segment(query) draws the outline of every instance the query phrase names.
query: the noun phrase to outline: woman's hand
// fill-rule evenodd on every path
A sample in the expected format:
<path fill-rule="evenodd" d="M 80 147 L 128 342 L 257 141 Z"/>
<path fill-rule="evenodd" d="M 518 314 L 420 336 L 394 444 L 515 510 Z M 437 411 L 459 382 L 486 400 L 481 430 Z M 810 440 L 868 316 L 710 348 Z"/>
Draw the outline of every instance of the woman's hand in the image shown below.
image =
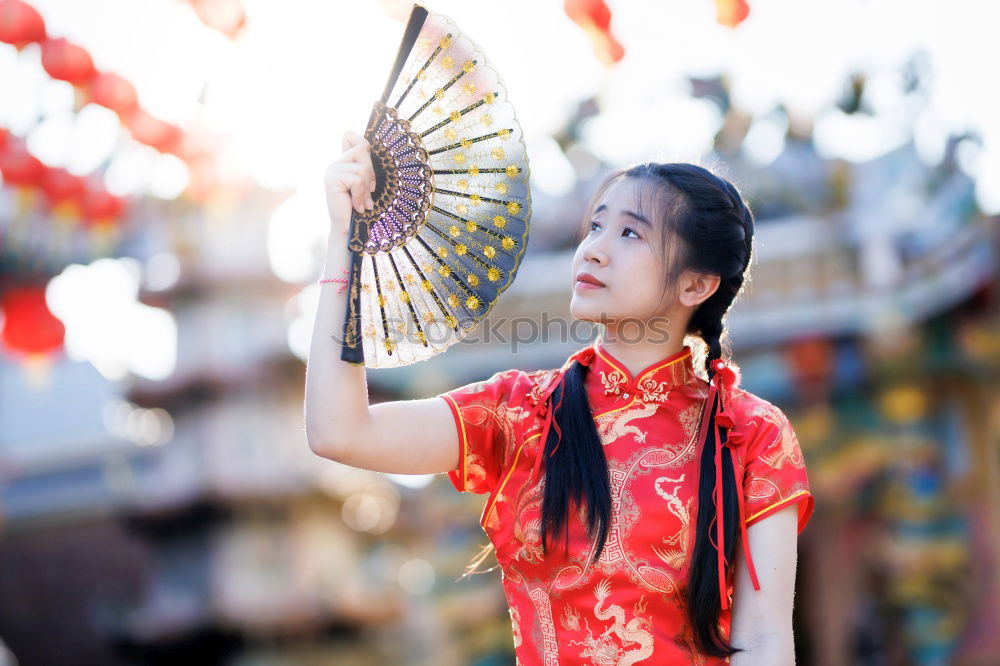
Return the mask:
<path fill-rule="evenodd" d="M 327 168 L 325 179 L 326 198 L 331 221 L 331 233 L 346 236 L 350 233 L 351 208 L 360 213 L 373 208 L 372 194 L 375 189 L 375 175 L 371 159 L 369 142 L 358 134 L 349 131 L 344 134 L 343 143 L 343 154 Z"/>

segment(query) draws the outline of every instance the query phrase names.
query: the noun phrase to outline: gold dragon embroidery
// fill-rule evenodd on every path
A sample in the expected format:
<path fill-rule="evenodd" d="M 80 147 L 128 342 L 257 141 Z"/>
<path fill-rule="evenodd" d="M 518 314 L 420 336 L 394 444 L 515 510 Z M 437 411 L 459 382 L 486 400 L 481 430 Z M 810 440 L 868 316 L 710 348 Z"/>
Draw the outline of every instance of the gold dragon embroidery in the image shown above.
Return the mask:
<path fill-rule="evenodd" d="M 611 595 L 610 579 L 605 579 L 597 584 L 594 591 L 597 601 L 594 607 L 594 616 L 604 622 L 613 622 L 596 639 L 586 618 L 587 636 L 583 641 L 569 641 L 573 645 L 583 645 L 584 649 L 578 656 L 591 658 L 593 664 L 600 666 L 631 666 L 652 656 L 654 646 L 652 618 L 639 616 L 646 610 L 645 594 L 633 607 L 633 618 L 626 621 L 626 614 L 621 606 L 613 604 L 603 605 Z M 626 650 L 625 645 L 638 644 L 636 648 Z"/>
<path fill-rule="evenodd" d="M 657 408 L 655 404 L 648 404 L 640 402 L 634 409 L 628 409 L 616 410 L 597 416 L 595 420 L 602 442 L 606 445 L 615 441 L 628 434 L 632 434 L 637 443 L 644 443 L 646 438 L 646 431 L 635 425 L 629 425 L 631 421 L 644 418 L 655 413 Z"/>
<path fill-rule="evenodd" d="M 653 545 L 652 549 L 662 561 L 674 569 L 679 570 L 684 566 L 687 551 L 691 500 L 686 505 L 682 503 L 678 495 L 686 475 L 682 473 L 678 478 L 662 477 L 657 478 L 654 485 L 657 494 L 667 501 L 668 509 L 680 520 L 681 524 L 679 531 L 672 536 L 665 536 L 661 541 L 672 548 L 662 550 Z M 675 484 L 671 492 L 663 488 L 662 483 L 670 483 Z"/>

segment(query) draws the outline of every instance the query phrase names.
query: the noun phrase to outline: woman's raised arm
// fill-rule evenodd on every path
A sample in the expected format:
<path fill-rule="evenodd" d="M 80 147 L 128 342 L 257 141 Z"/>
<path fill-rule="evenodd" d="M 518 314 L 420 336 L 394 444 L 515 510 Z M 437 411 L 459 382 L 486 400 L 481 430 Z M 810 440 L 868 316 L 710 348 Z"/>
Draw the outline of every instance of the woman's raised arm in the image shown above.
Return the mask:
<path fill-rule="evenodd" d="M 387 402 L 369 406 L 365 368 L 340 360 L 341 340 L 348 294 L 338 283 L 322 284 L 307 364 L 304 408 L 307 439 L 311 450 L 319 456 L 364 469 L 403 474 L 443 473 L 456 468 L 459 461 L 459 438 L 451 411 L 445 400 L 438 398 Z M 344 137 L 343 155 L 329 166 L 325 177 L 326 195 L 331 221 L 323 278 L 342 278 L 350 264 L 350 252 L 347 245 L 352 207 L 359 212 L 369 208 L 375 179 L 367 140 L 349 131 Z"/>

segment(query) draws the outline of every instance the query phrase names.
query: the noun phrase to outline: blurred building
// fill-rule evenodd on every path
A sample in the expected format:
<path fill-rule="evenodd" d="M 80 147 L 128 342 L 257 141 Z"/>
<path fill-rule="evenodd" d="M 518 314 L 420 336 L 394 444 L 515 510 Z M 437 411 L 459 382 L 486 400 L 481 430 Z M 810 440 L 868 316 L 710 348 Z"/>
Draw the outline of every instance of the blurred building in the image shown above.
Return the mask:
<path fill-rule="evenodd" d="M 138 304 L 170 319 L 178 334 L 161 363 L 170 371 L 152 378 L 54 354 L 47 370 L 0 355 L 0 638 L 10 649 L 10 664 L 222 663 L 243 666 L 270 664 L 501 664 L 513 660 L 510 621 L 497 570 L 458 580 L 485 537 L 475 520 L 487 498 L 458 494 L 444 478 L 387 476 L 322 460 L 309 451 L 303 431 L 303 331 L 311 331 L 314 286 L 323 248 L 309 246 L 318 209 L 283 207 L 287 194 L 256 185 L 198 199 L 147 197 L 130 221 L 133 232 L 113 256 L 134 259 L 139 281 Z M 593 339 L 592 326 L 569 326 L 573 241 L 589 198 L 619 143 L 659 150 L 683 147 L 674 117 L 693 120 L 692 136 L 719 122 L 704 164 L 717 164 L 747 198 L 758 220 L 751 278 L 726 321 L 744 387 L 781 406 L 791 418 L 807 459 L 817 508 L 800 541 L 795 627 L 798 662 L 820 666 L 900 664 L 983 666 L 1000 663 L 1000 459 L 1000 316 L 997 218 L 982 214 L 968 167 L 973 135 L 950 135 L 939 160 L 919 152 L 915 136 L 869 161 L 830 157 L 819 148 L 813 119 L 779 104 L 756 115 L 735 105 L 727 77 L 663 79 L 659 51 L 647 65 L 623 61 L 622 78 L 568 110 L 564 124 L 529 146 L 533 167 L 531 241 L 515 281 L 470 338 L 422 364 L 368 372 L 371 401 L 425 397 L 508 368 L 550 368 Z M 20 214 L 23 193 L 0 187 L 0 289 L 92 259 L 89 246 L 63 242 L 47 213 Z M 872 120 L 880 98 L 907 119 L 930 107 L 909 63 L 893 82 L 906 89 L 890 95 L 885 77 L 868 94 L 864 75 L 851 75 L 833 112 L 835 123 Z M 318 126 L 270 117 L 273 145 Z M 119 179 L 144 163 L 127 136 L 115 160 Z M 39 94 L 41 104 L 78 130 L 76 114 Z M 334 94 L 325 100 L 344 119 L 361 103 Z M 328 87 L 305 78 L 261 96 Z M 256 167 L 274 179 L 298 154 L 275 150 L 288 163 Z M 279 263 L 270 254 L 277 237 L 293 249 Z M 557 104 L 543 95 L 524 103 L 538 113 Z M 110 338 L 117 321 L 96 321 L 93 329 Z M 202 51 L 222 63 L 213 34 Z M 888 124 L 918 134 L 895 114 Z M 19 52 L 11 62 L 23 65 L 36 56 Z M 112 115 L 113 138 L 125 135 Z M 100 292 L 102 302 L 122 295 Z"/>

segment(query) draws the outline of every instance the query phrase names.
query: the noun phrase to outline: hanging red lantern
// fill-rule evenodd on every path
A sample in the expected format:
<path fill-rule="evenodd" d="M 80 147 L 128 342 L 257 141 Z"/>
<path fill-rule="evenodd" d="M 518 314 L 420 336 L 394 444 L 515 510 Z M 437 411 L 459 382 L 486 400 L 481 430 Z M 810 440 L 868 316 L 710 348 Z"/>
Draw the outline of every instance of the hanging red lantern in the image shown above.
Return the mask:
<path fill-rule="evenodd" d="M 6 150 L 10 142 L 10 135 L 9 131 L 4 128 L 0 128 L 0 153 Z"/>
<path fill-rule="evenodd" d="M 582 27 L 592 40 L 595 52 L 600 60 L 605 64 L 609 66 L 621 60 L 624 56 L 624 48 L 612 33 L 611 28 L 612 13 L 604 0 L 564 0 L 564 10 L 569 18 Z"/>
<path fill-rule="evenodd" d="M 102 187 L 97 188 L 88 188 L 83 196 L 83 218 L 90 227 L 109 227 L 115 225 L 125 212 L 125 203 L 123 199 L 110 193 Z"/>
<path fill-rule="evenodd" d="M 746 0 L 716 0 L 716 18 L 719 24 L 731 28 L 735 28 L 746 19 L 749 13 L 749 6 Z"/>
<path fill-rule="evenodd" d="M 184 131 L 180 141 L 166 151 L 177 156 L 184 162 L 189 164 L 207 157 L 211 158 L 213 137 L 208 133 L 195 129 Z"/>
<path fill-rule="evenodd" d="M 790 342 L 786 347 L 785 351 L 792 377 L 798 387 L 804 389 L 826 384 L 833 375 L 835 356 L 835 351 L 830 341 L 824 338 L 804 338 Z"/>
<path fill-rule="evenodd" d="M 5 183 L 12 186 L 30 188 L 37 186 L 40 182 L 46 169 L 45 165 L 27 151 L 22 141 L 18 141 L 8 138 L 6 149 L 0 152 L 0 171 L 3 175 Z"/>
<path fill-rule="evenodd" d="M 82 202 L 83 196 L 86 191 L 86 182 L 84 178 L 75 175 L 62 168 L 46 168 L 41 183 L 41 188 L 49 202 L 53 215 L 60 219 L 67 219 L 73 217 L 80 217 L 82 210 Z"/>
<path fill-rule="evenodd" d="M 82 85 L 92 78 L 96 73 L 92 58 L 88 52 L 83 48 L 70 42 L 64 38 L 50 38 L 42 42 L 42 53 L 41 58 L 42 66 L 52 78 L 65 81 L 77 86 Z"/>
<path fill-rule="evenodd" d="M 154 117 L 140 108 L 124 119 L 124 123 L 135 139 L 141 143 L 155 148 L 161 152 L 170 152 L 178 149 L 182 139 L 183 133 L 181 129 Z"/>
<path fill-rule="evenodd" d="M 49 311 L 46 301 L 44 286 L 20 286 L 8 289 L 0 299 L 0 308 L 4 314 L 2 331 L 0 338 L 8 351 L 18 355 L 49 354 L 61 348 L 65 337 L 65 325 Z"/>
<path fill-rule="evenodd" d="M 97 72 L 89 84 L 89 91 L 91 99 L 98 104 L 114 111 L 121 117 L 127 117 L 138 109 L 138 98 L 137 93 L 133 85 L 122 77 L 111 72 Z"/>
<path fill-rule="evenodd" d="M 0 41 L 14 45 L 20 51 L 28 44 L 44 40 L 46 36 L 44 21 L 39 13 L 27 3 L 20 0 L 0 0 Z"/>
<path fill-rule="evenodd" d="M 206 153 L 199 153 L 188 163 L 189 175 L 189 183 L 184 195 L 190 200 L 199 204 L 206 204 L 210 194 L 219 185 L 220 179 L 217 166 L 211 156 Z"/>
<path fill-rule="evenodd" d="M 221 32 L 231 39 L 235 38 L 245 26 L 245 12 L 241 0 L 191 0 L 191 4 L 201 21 L 207 26 Z"/>

